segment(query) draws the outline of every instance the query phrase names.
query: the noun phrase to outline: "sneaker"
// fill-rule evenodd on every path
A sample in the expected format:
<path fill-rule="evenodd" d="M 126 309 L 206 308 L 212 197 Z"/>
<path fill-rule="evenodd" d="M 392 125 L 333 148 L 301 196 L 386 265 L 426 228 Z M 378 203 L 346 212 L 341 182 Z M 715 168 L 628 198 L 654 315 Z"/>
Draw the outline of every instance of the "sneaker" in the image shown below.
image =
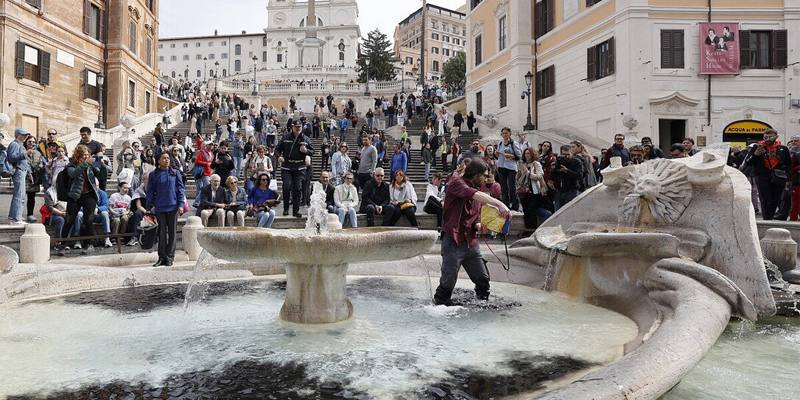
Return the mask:
<path fill-rule="evenodd" d="M 94 246 L 90 244 L 91 245 L 88 245 L 86 249 L 85 249 L 80 253 L 83 255 L 88 255 L 94 252 Z"/>
<path fill-rule="evenodd" d="M 77 250 L 82 249 L 82 244 L 79 242 L 75 242 L 75 245 L 74 243 L 73 248 Z"/>
<path fill-rule="evenodd" d="M 9 224 L 10 223 L 12 225 L 27 225 L 28 223 L 24 221 L 18 220 L 10 220 Z"/>
<path fill-rule="evenodd" d="M 108 248 L 113 246 L 112 242 L 111 242 L 110 238 L 106 238 L 105 240 L 104 247 Z"/>
<path fill-rule="evenodd" d="M 128 246 L 135 246 L 139 244 L 138 240 L 134 238 L 133 238 L 125 245 Z"/>
<path fill-rule="evenodd" d="M 288 216 L 289 215 L 289 211 L 288 210 L 284 210 L 282 215 L 284 216 Z"/>

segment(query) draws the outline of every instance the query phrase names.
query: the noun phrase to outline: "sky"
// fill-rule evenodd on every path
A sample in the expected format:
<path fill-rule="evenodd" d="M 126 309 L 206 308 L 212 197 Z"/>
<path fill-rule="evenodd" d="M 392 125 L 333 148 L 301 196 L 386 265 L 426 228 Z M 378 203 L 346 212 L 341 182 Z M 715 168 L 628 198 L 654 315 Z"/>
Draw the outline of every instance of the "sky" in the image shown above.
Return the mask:
<path fill-rule="evenodd" d="M 159 36 L 163 38 L 208 35 L 212 35 L 215 29 L 219 30 L 219 35 L 240 33 L 243 29 L 249 33 L 263 32 L 267 25 L 268 17 L 266 7 L 268 0 L 230 0 L 223 2 L 216 0 L 165 0 L 160 2 L 160 29 Z M 362 37 L 375 28 L 388 35 L 391 41 L 397 24 L 422 5 L 422 0 L 357 0 L 359 8 L 359 21 Z M 454 9 L 466 3 L 466 0 L 429 0 L 429 3 L 447 8 Z"/>

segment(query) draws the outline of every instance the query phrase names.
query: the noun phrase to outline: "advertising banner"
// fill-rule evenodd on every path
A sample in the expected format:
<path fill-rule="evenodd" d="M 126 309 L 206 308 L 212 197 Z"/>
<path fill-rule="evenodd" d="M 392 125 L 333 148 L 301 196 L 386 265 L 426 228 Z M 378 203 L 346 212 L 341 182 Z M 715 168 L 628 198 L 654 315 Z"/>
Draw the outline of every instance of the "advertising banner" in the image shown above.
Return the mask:
<path fill-rule="evenodd" d="M 739 27 L 737 23 L 699 23 L 700 74 L 738 74 L 740 69 Z"/>

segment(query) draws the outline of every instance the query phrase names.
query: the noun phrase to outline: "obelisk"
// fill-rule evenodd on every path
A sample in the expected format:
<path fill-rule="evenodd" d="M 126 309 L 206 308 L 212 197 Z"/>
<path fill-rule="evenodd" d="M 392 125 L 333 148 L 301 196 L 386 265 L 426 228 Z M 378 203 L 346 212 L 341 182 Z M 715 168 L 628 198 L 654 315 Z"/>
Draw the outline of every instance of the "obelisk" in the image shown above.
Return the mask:
<path fill-rule="evenodd" d="M 318 67 L 322 65 L 322 47 L 323 43 L 317 38 L 317 19 L 315 9 L 315 0 L 308 0 L 308 14 L 306 20 L 305 33 L 305 37 L 302 41 L 300 49 L 301 53 L 301 66 L 308 67 L 314 66 Z"/>

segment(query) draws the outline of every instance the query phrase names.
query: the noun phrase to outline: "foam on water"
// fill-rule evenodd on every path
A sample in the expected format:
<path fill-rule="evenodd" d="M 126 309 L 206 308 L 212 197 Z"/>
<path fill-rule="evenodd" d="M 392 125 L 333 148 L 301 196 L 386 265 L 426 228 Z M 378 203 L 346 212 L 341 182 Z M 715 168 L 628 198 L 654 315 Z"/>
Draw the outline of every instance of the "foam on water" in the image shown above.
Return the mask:
<path fill-rule="evenodd" d="M 621 356 L 622 345 L 636 336 L 636 324 L 620 315 L 591 306 L 574 303 L 540 291 L 507 284 L 493 283 L 493 301 L 501 302 L 513 298 L 514 306 L 497 310 L 462 307 L 431 307 L 425 278 L 351 278 L 348 289 L 357 314 L 351 322 L 322 327 L 286 325 L 276 320 L 284 294 L 273 281 L 262 282 L 255 291 L 218 296 L 184 310 L 180 301 L 138 312 L 125 312 L 95 304 L 73 304 L 62 299 L 5 307 L 0 333 L 0 396 L 50 392 L 117 380 L 157 385 L 172 375 L 206 369 L 219 370 L 243 360 L 305 366 L 305 373 L 320 381 L 338 382 L 378 398 L 391 398 L 433 382 L 449 379 L 448 370 L 466 368 L 502 374 L 511 354 L 566 356 L 593 363 L 605 363 Z M 459 287 L 470 288 L 471 282 L 459 281 Z"/>

